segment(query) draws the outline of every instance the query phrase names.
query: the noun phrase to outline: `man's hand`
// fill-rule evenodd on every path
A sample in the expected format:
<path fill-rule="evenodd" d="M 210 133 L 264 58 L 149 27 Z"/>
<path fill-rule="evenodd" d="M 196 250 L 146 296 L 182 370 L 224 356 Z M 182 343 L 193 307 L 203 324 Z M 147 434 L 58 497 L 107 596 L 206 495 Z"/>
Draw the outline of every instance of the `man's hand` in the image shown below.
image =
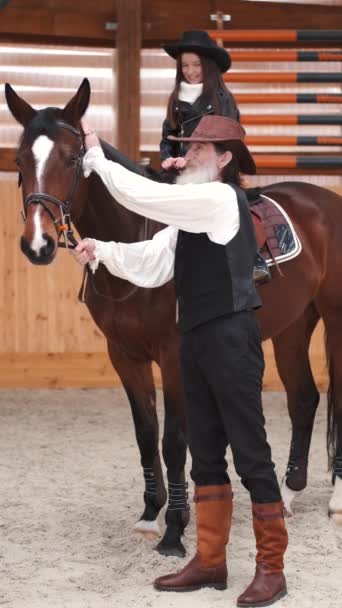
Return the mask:
<path fill-rule="evenodd" d="M 79 264 L 83 266 L 95 259 L 94 250 L 95 252 L 95 244 L 93 240 L 94 239 L 86 238 L 81 240 L 78 244 L 75 249 L 71 250 L 70 251 L 73 256 Z"/>
<path fill-rule="evenodd" d="M 163 161 L 161 165 L 162 169 L 166 170 L 166 171 L 172 168 L 178 169 L 176 170 L 183 169 L 186 165 L 186 160 L 182 157 L 169 157 Z"/>
<path fill-rule="evenodd" d="M 85 147 L 87 151 L 91 148 L 95 146 L 100 146 L 100 142 L 98 136 L 97 136 L 95 131 L 91 129 L 90 125 L 88 123 L 85 119 L 82 119 L 81 123 L 84 136 Z"/>

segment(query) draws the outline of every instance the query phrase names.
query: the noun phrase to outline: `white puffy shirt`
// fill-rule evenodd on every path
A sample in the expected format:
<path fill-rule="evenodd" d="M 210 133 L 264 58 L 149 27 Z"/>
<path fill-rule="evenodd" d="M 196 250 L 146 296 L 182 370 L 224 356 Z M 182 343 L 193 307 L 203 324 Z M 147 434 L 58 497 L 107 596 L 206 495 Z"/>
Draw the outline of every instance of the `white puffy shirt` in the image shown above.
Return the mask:
<path fill-rule="evenodd" d="M 239 229 L 240 221 L 236 192 L 232 187 L 217 181 L 204 184 L 187 184 L 183 185 L 159 183 L 129 171 L 117 163 L 106 159 L 101 148 L 95 145 L 84 156 L 83 165 L 84 173 L 87 178 L 93 170 L 97 173 L 115 200 L 131 211 L 169 226 L 160 231 L 150 240 L 134 243 L 106 242 L 95 240 L 95 260 L 90 264 L 94 273 L 101 262 L 112 274 L 142 287 L 156 287 L 164 284 L 173 278 L 178 229 L 197 234 L 206 233 L 211 241 L 224 245 L 234 238 Z"/>

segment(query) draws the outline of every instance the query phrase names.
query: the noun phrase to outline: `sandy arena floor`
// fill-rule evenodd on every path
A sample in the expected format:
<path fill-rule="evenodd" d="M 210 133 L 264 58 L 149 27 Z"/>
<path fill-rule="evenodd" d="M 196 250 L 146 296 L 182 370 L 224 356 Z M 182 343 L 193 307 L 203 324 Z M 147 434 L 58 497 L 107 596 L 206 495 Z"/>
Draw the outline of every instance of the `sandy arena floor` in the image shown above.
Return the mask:
<path fill-rule="evenodd" d="M 143 486 L 138 453 L 128 403 L 122 389 L 112 390 L 20 391 L 0 391 L 0 605 L 9 608 L 194 608 L 229 608 L 250 580 L 254 567 L 254 548 L 248 495 L 234 476 L 235 510 L 229 554 L 230 588 L 224 592 L 206 590 L 185 594 L 163 594 L 154 591 L 150 583 L 156 576 L 183 566 L 184 560 L 162 557 L 152 550 L 153 544 L 136 537 L 131 530 L 141 512 Z M 295 516 L 288 521 L 290 544 L 287 556 L 287 572 L 289 595 L 276 605 L 280 608 L 342 608 L 342 538 L 327 519 L 327 506 L 331 490 L 325 451 L 325 398 L 318 411 L 313 440 L 309 484 L 305 493 L 298 500 Z M 286 412 L 284 395 L 280 393 L 265 393 L 264 403 L 268 432 L 279 474 L 283 474 L 287 458 L 290 427 Z M 194 548 L 195 534 L 193 520 L 184 539 L 190 557 Z"/>

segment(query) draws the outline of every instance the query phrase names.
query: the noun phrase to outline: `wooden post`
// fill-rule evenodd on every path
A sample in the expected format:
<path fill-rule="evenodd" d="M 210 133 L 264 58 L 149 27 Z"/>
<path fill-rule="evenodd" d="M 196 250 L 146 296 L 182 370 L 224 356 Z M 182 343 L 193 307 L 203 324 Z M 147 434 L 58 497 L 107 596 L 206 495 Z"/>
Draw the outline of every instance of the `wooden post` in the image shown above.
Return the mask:
<path fill-rule="evenodd" d="M 140 160 L 140 74 L 141 32 L 141 0 L 116 0 L 118 26 L 117 37 L 117 117 L 118 149 L 133 160 Z"/>

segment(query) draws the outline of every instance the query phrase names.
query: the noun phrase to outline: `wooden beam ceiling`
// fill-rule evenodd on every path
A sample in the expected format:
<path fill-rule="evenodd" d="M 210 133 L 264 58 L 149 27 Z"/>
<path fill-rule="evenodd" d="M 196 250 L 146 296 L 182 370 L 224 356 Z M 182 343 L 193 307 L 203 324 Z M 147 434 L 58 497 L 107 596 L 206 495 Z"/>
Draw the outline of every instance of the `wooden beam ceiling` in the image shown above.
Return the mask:
<path fill-rule="evenodd" d="M 181 31 L 188 29 L 210 29 L 214 25 L 209 16 L 219 11 L 232 17 L 231 22 L 225 27 L 234 29 L 253 28 L 278 28 L 333 29 L 342 23 L 342 8 L 338 6 L 297 5 L 274 2 L 263 3 L 252 0 L 248 3 L 243 0 L 196 0 L 195 11 L 193 2 L 181 0 L 141 0 L 142 22 L 142 46 L 153 47 L 163 42 L 177 39 Z M 117 23 L 117 2 L 113 0 L 82 0 L 82 6 L 78 11 L 69 0 L 13 0 L 0 12 L 0 40 L 16 42 L 41 42 L 55 44 L 77 44 L 107 46 L 115 46 L 116 34 L 115 27 Z"/>

